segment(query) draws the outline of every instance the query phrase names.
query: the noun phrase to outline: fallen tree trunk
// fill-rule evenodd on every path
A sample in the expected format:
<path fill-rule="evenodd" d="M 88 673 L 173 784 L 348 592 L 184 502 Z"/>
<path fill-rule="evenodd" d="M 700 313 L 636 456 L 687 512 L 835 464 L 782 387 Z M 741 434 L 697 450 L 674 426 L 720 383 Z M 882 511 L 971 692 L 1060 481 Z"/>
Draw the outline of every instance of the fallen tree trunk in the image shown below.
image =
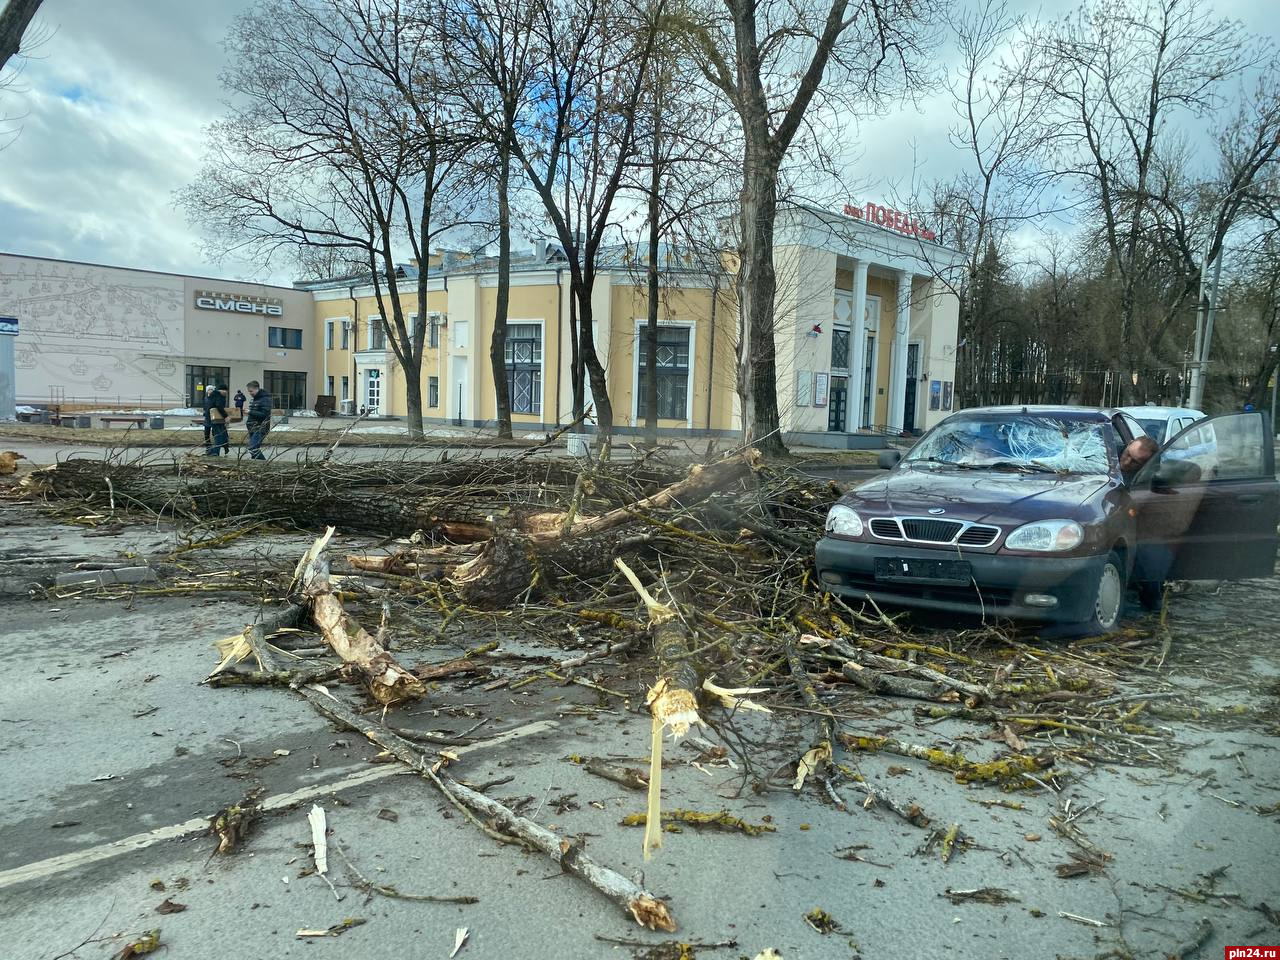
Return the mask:
<path fill-rule="evenodd" d="M 331 649 L 359 675 L 369 693 L 380 703 L 388 706 L 419 698 L 425 694 L 425 686 L 421 680 L 398 663 L 384 648 L 375 637 L 362 628 L 345 610 L 330 581 L 328 562 L 324 554 L 326 544 L 333 531 L 331 527 L 326 534 L 317 540 L 299 565 L 299 572 L 295 575 L 307 600 L 311 619 Z"/>
<path fill-rule="evenodd" d="M 308 527 L 339 525 L 350 531 L 400 535 L 419 530 L 433 536 L 465 542 L 487 539 L 496 529 L 525 529 L 525 516 L 555 515 L 566 506 L 577 475 L 577 466 L 559 461 L 516 461 L 511 458 L 457 462 L 292 463 L 286 464 L 176 459 L 168 463 L 131 463 L 73 458 L 31 473 L 20 486 L 28 498 L 48 497 L 147 510 L 161 516 L 207 519 L 251 516 Z M 630 500 L 634 488 L 649 489 L 672 476 L 672 471 L 641 465 L 628 474 L 626 464 L 616 467 L 616 474 L 597 480 L 597 496 L 589 506 L 597 510 Z M 536 522 L 531 530 L 546 529 Z"/>
<path fill-rule="evenodd" d="M 560 582 L 567 579 L 574 581 L 602 576 L 610 571 L 613 557 L 640 549 L 653 541 L 655 535 L 650 531 L 610 530 L 594 536 L 566 539 L 541 539 L 512 532 L 499 533 L 488 541 L 476 557 L 455 567 L 448 578 L 459 599 L 470 606 L 489 609 L 513 606 L 524 596 L 538 597 L 555 591 Z"/>
<path fill-rule="evenodd" d="M 685 478 L 637 502 L 597 516 L 572 521 L 572 515 L 543 514 L 529 520 L 540 525 L 541 531 L 526 535 L 503 530 L 487 542 L 478 557 L 457 567 L 449 578 L 461 600 L 473 606 L 508 607 L 522 595 L 545 592 L 565 575 L 584 578 L 607 572 L 609 561 L 627 549 L 648 542 L 652 534 L 626 535 L 617 530 L 649 511 L 696 504 L 752 472 L 759 460 L 759 453 L 753 449 L 710 465 L 695 465 Z"/>

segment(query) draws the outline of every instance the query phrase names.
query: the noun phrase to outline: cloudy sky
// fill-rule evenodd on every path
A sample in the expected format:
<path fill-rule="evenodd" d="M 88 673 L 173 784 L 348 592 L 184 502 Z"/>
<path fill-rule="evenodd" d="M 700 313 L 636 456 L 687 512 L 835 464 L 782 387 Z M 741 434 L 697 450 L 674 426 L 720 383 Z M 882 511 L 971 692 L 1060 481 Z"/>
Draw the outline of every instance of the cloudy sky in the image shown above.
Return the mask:
<path fill-rule="evenodd" d="M 196 173 L 203 150 L 204 127 L 223 110 L 218 75 L 225 65 L 222 40 L 235 16 L 250 0 L 45 0 L 35 28 L 44 40 L 0 98 L 0 250 L 126 266 L 252 279 L 288 280 L 285 276 L 262 277 L 252 264 L 230 261 L 220 265 L 206 261 L 172 196 Z M 915 162 L 926 176 L 943 176 L 955 170 L 958 162 L 945 141 L 952 120 L 946 99 L 934 98 L 862 126 L 856 181 L 890 186 Z M 1218 0 L 1218 12 L 1241 19 L 1256 32 L 1275 33 L 1275 0 Z M 1011 5 L 1033 16 L 1053 17 L 1076 5 L 1065 0 L 1012 0 Z"/>

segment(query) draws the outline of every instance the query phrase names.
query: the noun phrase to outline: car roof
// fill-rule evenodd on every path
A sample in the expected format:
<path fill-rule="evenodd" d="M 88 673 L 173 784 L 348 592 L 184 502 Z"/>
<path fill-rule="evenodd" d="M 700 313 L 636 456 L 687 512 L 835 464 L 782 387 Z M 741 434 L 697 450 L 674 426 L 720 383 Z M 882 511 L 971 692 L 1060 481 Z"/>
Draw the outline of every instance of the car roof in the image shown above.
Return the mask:
<path fill-rule="evenodd" d="M 1199 419 L 1206 416 L 1202 411 L 1186 407 L 1145 405 L 1122 407 L 1118 410 L 1136 418 L 1147 417 L 1158 417 L 1167 418 L 1183 416 L 1189 416 Z"/>

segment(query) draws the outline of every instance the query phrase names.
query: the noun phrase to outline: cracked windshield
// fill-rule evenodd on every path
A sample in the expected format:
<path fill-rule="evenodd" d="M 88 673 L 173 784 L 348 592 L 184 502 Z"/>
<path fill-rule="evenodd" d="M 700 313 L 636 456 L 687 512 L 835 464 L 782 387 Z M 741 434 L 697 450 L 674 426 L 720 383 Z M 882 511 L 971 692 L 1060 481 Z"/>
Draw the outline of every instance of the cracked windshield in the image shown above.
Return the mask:
<path fill-rule="evenodd" d="M 1204 960 L 1280 956 L 1280 487 L 1276 466 L 1280 309 L 1280 33 L 1267 0 L 0 0 L 0 828 L 0 960 L 322 957 L 368 960 Z"/>

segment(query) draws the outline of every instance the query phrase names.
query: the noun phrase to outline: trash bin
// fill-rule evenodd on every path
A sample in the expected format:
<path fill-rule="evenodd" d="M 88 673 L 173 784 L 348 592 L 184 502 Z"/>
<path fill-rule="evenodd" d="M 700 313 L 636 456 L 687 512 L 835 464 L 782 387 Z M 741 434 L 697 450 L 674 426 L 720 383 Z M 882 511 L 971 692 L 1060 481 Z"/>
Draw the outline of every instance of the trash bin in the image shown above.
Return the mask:
<path fill-rule="evenodd" d="M 92 427 L 92 420 L 90 415 L 77 415 L 76 420 L 76 428 L 85 429 Z"/>
<path fill-rule="evenodd" d="M 577 458 L 586 458 L 589 454 L 589 449 L 590 439 L 589 435 L 577 434 L 567 434 L 567 451 L 570 456 Z"/>
<path fill-rule="evenodd" d="M 152 416 L 150 419 L 150 428 L 154 430 L 163 430 L 165 424 L 163 416 Z"/>

